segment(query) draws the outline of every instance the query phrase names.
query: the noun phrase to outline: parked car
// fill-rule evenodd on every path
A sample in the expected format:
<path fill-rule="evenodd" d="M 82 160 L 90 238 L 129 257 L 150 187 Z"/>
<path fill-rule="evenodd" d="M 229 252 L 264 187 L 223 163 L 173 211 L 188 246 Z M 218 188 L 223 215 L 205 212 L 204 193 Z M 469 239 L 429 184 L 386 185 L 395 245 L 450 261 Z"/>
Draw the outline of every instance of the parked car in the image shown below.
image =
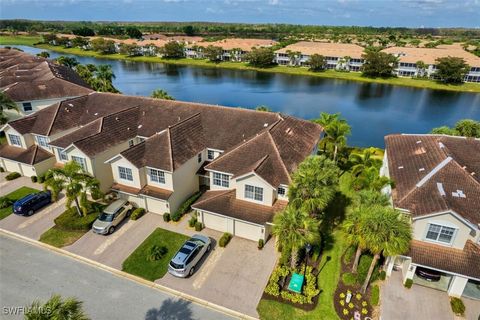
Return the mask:
<path fill-rule="evenodd" d="M 110 234 L 114 232 L 116 227 L 126 218 L 130 216 L 131 212 L 134 210 L 134 206 L 128 201 L 123 199 L 119 199 L 112 203 L 106 208 L 103 211 L 95 221 L 92 227 L 93 232 L 100 234 Z"/>
<path fill-rule="evenodd" d="M 417 267 L 415 272 L 417 276 L 418 276 L 421 278 L 431 282 L 435 282 L 440 281 L 441 277 L 441 273 L 434 270 L 418 267 Z"/>
<path fill-rule="evenodd" d="M 13 213 L 18 214 L 16 215 L 31 216 L 37 211 L 51 203 L 51 193 L 49 190 L 30 194 L 16 201 L 13 205 Z"/>
<path fill-rule="evenodd" d="M 186 241 L 180 249 L 175 255 L 172 259 L 169 264 L 168 272 L 174 276 L 183 278 L 189 276 L 193 275 L 196 266 L 205 253 L 211 249 L 211 241 L 208 237 L 198 234 L 196 234 Z"/>

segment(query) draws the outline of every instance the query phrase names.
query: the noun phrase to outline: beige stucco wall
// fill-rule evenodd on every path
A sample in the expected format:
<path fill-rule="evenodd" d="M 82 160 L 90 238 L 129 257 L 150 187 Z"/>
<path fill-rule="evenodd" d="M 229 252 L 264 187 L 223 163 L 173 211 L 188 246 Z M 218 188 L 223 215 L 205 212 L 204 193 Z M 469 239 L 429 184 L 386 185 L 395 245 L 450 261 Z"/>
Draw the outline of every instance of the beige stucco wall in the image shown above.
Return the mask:
<path fill-rule="evenodd" d="M 213 182 L 213 172 L 211 171 L 209 172 L 210 180 L 210 190 L 225 190 L 234 189 L 236 186 L 235 180 L 233 180 L 231 179 L 232 175 L 228 175 L 230 176 L 229 185 L 229 187 L 227 188 L 220 186 L 214 185 Z"/>
<path fill-rule="evenodd" d="M 35 164 L 34 169 L 35 167 L 35 175 L 39 176 L 40 175 L 41 175 L 47 171 L 54 166 L 54 165 L 56 161 L 53 157 L 42 162 Z"/>
<path fill-rule="evenodd" d="M 446 213 L 433 216 L 420 218 L 413 220 L 412 229 L 413 227 L 413 238 L 417 240 L 428 241 L 425 237 L 427 232 L 429 223 L 431 223 L 453 227 L 457 229 L 453 242 L 451 246 L 462 250 L 467 240 L 478 241 L 480 232 L 472 233 L 471 228 L 466 225 L 466 224 L 450 213 Z"/>
<path fill-rule="evenodd" d="M 145 168 L 138 169 L 126 159 L 121 156 L 118 160 L 114 161 L 111 165 L 111 169 L 114 182 L 128 186 L 134 187 L 139 189 L 143 187 L 146 183 Z M 120 179 L 119 174 L 118 167 L 122 167 L 129 168 L 132 170 L 133 181 L 129 181 Z"/>
<path fill-rule="evenodd" d="M 7 138 L 7 141 L 9 145 L 12 145 L 10 139 L 8 135 L 11 134 L 18 136 L 19 136 L 20 140 L 21 140 L 22 148 L 24 148 L 25 149 L 34 144 L 33 137 L 29 134 L 22 135 L 10 126 L 6 126 L 5 130 L 4 131 Z"/>
<path fill-rule="evenodd" d="M 236 180 L 236 195 L 237 199 L 241 199 L 247 201 L 259 204 L 271 206 L 273 204 L 276 191 L 264 180 L 255 174 L 251 174 Z M 245 198 L 245 185 L 249 185 L 263 188 L 263 200 L 262 202 L 251 199 Z"/>
<path fill-rule="evenodd" d="M 197 170 L 199 169 L 201 164 L 199 164 L 196 156 L 187 161 L 179 168 L 173 172 L 173 187 L 174 192 L 171 196 L 169 200 L 170 206 L 170 211 L 174 213 L 182 203 L 186 200 L 193 194 L 199 190 L 199 182 L 198 177 L 196 174 Z"/>

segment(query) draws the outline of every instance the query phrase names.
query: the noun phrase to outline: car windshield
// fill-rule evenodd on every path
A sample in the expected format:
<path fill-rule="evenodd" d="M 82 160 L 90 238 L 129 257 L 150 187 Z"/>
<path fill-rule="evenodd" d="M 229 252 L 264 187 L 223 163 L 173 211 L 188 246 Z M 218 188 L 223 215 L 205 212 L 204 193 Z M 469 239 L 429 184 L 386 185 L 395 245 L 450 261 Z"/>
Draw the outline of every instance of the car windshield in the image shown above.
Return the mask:
<path fill-rule="evenodd" d="M 108 222 L 112 222 L 113 220 L 114 215 L 112 214 L 108 214 L 104 212 L 102 212 L 102 213 L 98 219 L 101 221 Z"/>

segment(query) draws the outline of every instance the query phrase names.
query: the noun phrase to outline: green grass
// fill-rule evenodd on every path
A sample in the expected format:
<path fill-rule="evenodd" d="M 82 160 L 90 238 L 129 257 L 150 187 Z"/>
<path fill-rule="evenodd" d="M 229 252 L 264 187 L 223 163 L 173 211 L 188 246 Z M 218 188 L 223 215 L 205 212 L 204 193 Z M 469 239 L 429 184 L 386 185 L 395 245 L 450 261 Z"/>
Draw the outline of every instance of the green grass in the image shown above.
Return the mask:
<path fill-rule="evenodd" d="M 150 235 L 123 263 L 122 270 L 129 273 L 143 278 L 152 281 L 162 278 L 166 273 L 168 269 L 168 264 L 173 256 L 188 238 L 189 237 L 159 228 L 157 228 Z M 147 259 L 152 245 L 165 246 L 169 251 L 159 260 L 155 261 L 151 261 Z"/>
<path fill-rule="evenodd" d="M 316 319 L 334 320 L 338 319 L 333 304 L 333 297 L 340 275 L 341 261 L 341 257 L 346 247 L 346 245 L 340 232 L 336 231 L 332 235 L 331 247 L 327 247 L 323 254 L 319 267 L 323 268 L 319 274 L 318 279 L 318 285 L 321 290 L 318 303 L 315 309 L 309 312 L 298 309 L 289 305 L 274 301 L 262 299 L 258 305 L 257 310 L 262 320 L 277 319 Z M 330 257 L 330 261 L 327 261 L 327 257 Z"/>
<path fill-rule="evenodd" d="M 10 199 L 14 202 L 22 198 L 31 193 L 35 193 L 40 191 L 39 190 L 27 187 L 22 187 L 4 196 Z M 11 205 L 9 207 L 1 209 L 0 210 L 0 220 L 3 219 L 13 213 L 13 209 Z"/>
<path fill-rule="evenodd" d="M 76 241 L 83 236 L 87 232 L 82 230 L 78 231 L 72 230 L 64 230 L 56 226 L 54 226 L 41 235 L 40 240 L 42 242 L 59 248 L 73 244 Z"/>
<path fill-rule="evenodd" d="M 22 45 L 31 46 L 43 40 L 41 36 L 27 36 L 19 35 L 17 36 L 0 36 L 0 44 L 3 45 Z"/>
<path fill-rule="evenodd" d="M 143 56 L 137 57 L 130 57 L 120 54 L 109 54 L 105 55 L 92 51 L 86 51 L 79 48 L 62 48 L 64 47 L 41 44 L 36 47 L 64 53 L 73 54 L 83 56 L 89 56 L 104 59 L 111 59 L 173 64 L 180 65 L 189 65 L 201 67 L 233 69 L 238 70 L 252 70 L 260 72 L 273 73 L 279 73 L 293 75 L 310 76 L 322 78 L 328 78 L 369 83 L 378 83 L 402 86 L 440 90 L 468 92 L 480 92 L 480 84 L 472 83 L 464 83 L 460 85 L 450 85 L 444 84 L 431 80 L 406 78 L 402 77 L 394 77 L 386 79 L 380 78 L 368 78 L 364 77 L 358 72 L 341 72 L 333 70 L 327 70 L 323 72 L 313 72 L 303 67 L 296 67 L 276 66 L 269 68 L 260 68 L 252 67 L 243 62 L 228 62 L 214 63 L 207 60 L 199 59 L 165 59 L 158 57 L 147 57 Z"/>

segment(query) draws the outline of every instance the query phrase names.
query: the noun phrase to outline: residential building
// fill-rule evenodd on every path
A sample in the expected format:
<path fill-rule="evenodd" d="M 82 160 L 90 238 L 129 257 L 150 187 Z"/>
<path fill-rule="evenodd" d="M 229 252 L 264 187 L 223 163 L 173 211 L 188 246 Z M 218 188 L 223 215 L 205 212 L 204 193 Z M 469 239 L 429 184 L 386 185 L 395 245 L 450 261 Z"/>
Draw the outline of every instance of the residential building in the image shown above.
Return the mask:
<path fill-rule="evenodd" d="M 252 240 L 267 239 L 270 233 L 270 224 L 275 213 L 286 205 L 290 175 L 308 155 L 315 153 L 322 129 L 319 125 L 292 117 L 275 113 L 175 101 L 128 96 L 106 93 L 94 93 L 60 102 L 21 119 L 10 122 L 4 128 L 9 143 L 0 148 L 0 165 L 8 171 L 16 171 L 28 176 L 41 174 L 50 168 L 72 160 L 80 164 L 84 170 L 99 179 L 102 191 L 114 191 L 119 197 L 124 198 L 151 212 L 161 214 L 175 212 L 184 201 L 200 190 L 207 191 L 194 206 L 206 227 L 235 234 Z"/>
<path fill-rule="evenodd" d="M 245 54 L 249 52 L 254 48 L 258 48 L 271 47 L 277 43 L 275 40 L 257 39 L 229 38 L 225 39 L 212 42 L 202 41 L 204 42 L 198 42 L 192 45 L 186 47 L 186 56 L 190 58 L 203 58 L 203 48 L 210 46 L 220 47 L 224 50 L 220 58 L 223 61 L 243 61 L 245 58 Z"/>
<path fill-rule="evenodd" d="M 360 69 L 363 64 L 362 54 L 364 53 L 364 48 L 355 44 L 333 43 L 324 42 L 300 41 L 275 51 L 275 62 L 280 65 L 301 66 L 307 66 L 311 55 L 316 54 L 324 56 L 326 59 L 326 69 L 336 69 L 350 71 L 360 71 Z"/>
<path fill-rule="evenodd" d="M 19 112 L 8 110 L 7 115 L 10 119 L 14 119 L 26 115 L 33 113 L 41 109 L 63 100 L 87 94 L 92 92 L 91 88 L 70 68 L 56 64 L 44 58 L 33 56 L 17 50 L 0 48 L 0 90 L 17 104 Z"/>
<path fill-rule="evenodd" d="M 416 77 L 418 76 L 435 77 L 436 67 L 436 59 L 444 57 L 458 57 L 464 59 L 466 63 L 470 66 L 470 70 L 465 77 L 463 81 L 470 82 L 480 82 L 480 58 L 465 50 L 459 45 L 442 45 L 435 48 L 394 47 L 387 48 L 382 51 L 394 55 L 399 59 L 399 63 L 395 73 L 399 76 Z M 419 62 L 423 62 L 425 66 L 424 68 L 420 68 L 418 64 Z"/>
<path fill-rule="evenodd" d="M 387 259 L 387 276 L 391 273 L 393 268 L 401 269 L 404 281 L 412 278 L 414 283 L 445 291 L 452 296 L 480 299 L 480 143 L 480 139 L 437 135 L 390 135 L 385 138 L 386 152 L 381 173 L 394 181 L 395 187 L 390 192 L 394 207 L 400 210 L 410 217 L 413 231 L 413 236 L 408 253 Z M 418 276 L 418 268 L 439 272 L 441 276 L 439 281 L 429 282 Z"/>

